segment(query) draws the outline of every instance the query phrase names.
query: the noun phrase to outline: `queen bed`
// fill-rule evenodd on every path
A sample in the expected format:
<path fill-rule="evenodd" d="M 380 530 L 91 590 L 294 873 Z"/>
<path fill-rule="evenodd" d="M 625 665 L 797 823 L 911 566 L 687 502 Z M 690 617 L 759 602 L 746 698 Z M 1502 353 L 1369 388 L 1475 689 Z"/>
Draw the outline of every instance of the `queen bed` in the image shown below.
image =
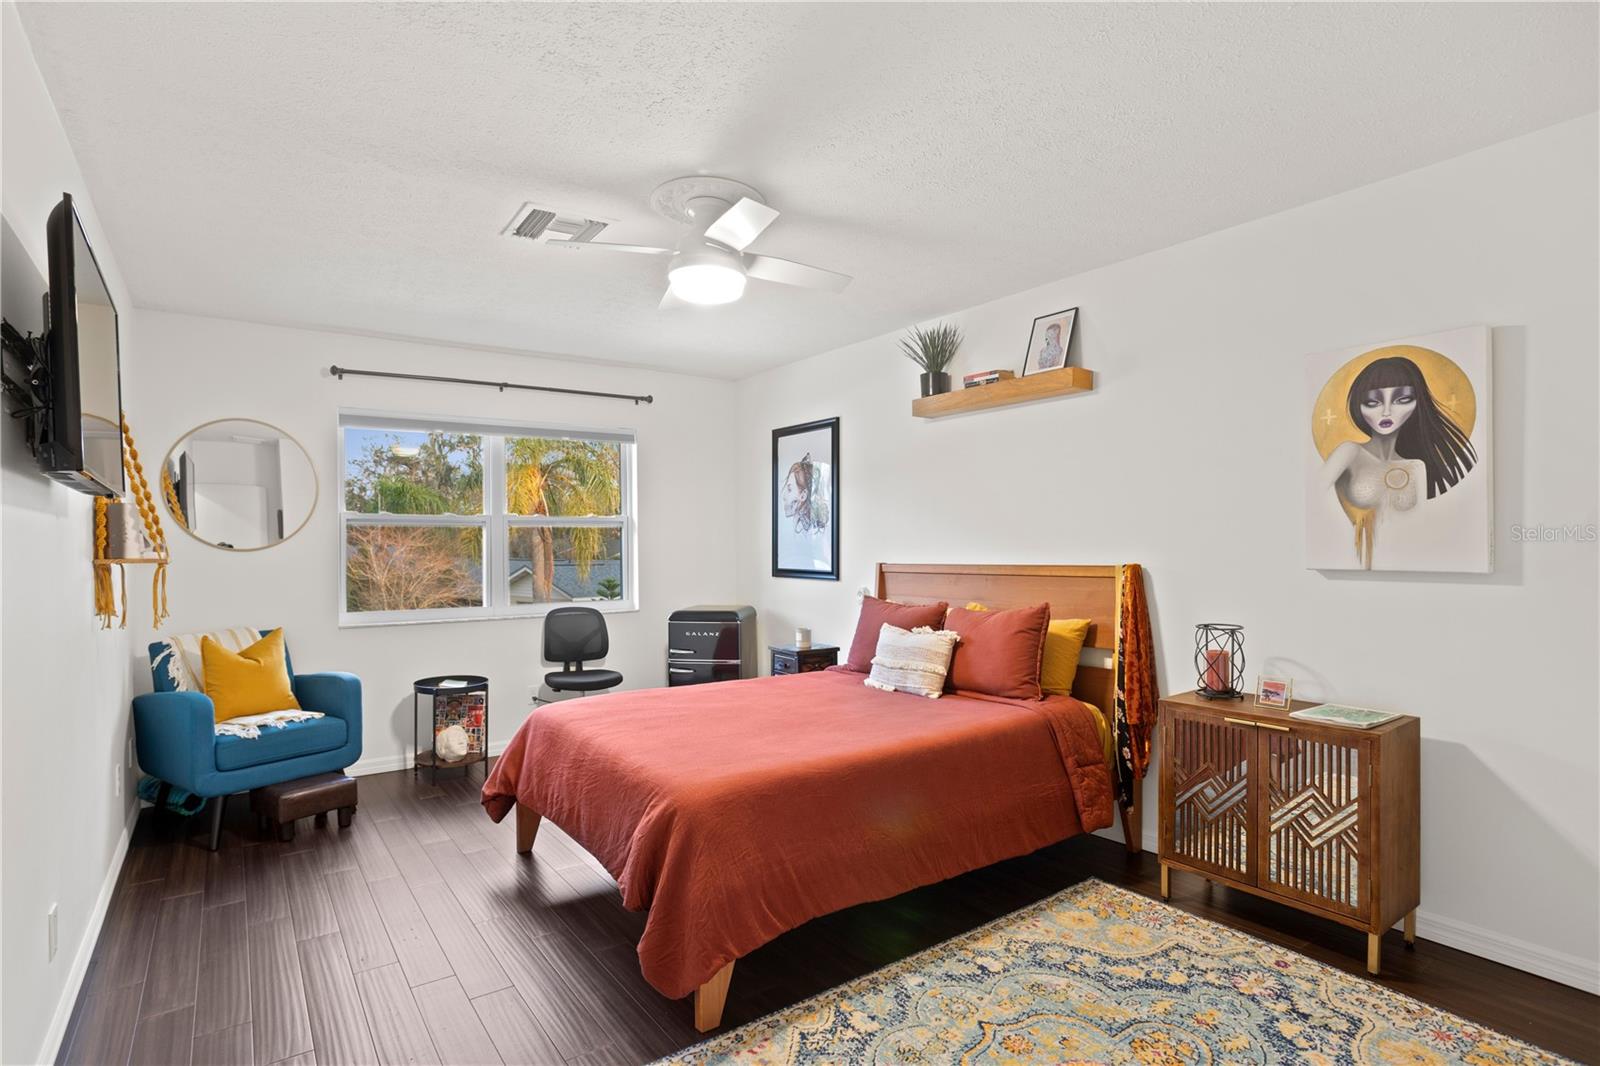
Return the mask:
<path fill-rule="evenodd" d="M 1112 824 L 1119 771 L 1107 735 L 1118 730 L 1115 661 L 1080 665 L 1069 695 L 1022 700 L 959 690 L 936 700 L 870 688 L 849 668 L 690 687 L 625 692 L 544 706 L 524 721 L 483 788 L 483 803 L 496 822 L 516 810 L 518 852 L 530 852 L 541 818 L 549 818 L 599 860 L 617 880 L 626 908 L 649 911 L 638 949 L 643 977 L 665 997 L 694 996 L 695 1026 L 704 1031 L 718 1026 L 735 959 L 814 917 L 944 879 Z M 905 604 L 980 601 L 994 609 L 1049 602 L 1053 617 L 1090 619 L 1086 656 L 1115 650 L 1119 631 L 1120 567 L 883 566 L 878 571 L 878 596 Z M 1138 842 L 1137 808 L 1124 804 L 1124 833 Z"/>

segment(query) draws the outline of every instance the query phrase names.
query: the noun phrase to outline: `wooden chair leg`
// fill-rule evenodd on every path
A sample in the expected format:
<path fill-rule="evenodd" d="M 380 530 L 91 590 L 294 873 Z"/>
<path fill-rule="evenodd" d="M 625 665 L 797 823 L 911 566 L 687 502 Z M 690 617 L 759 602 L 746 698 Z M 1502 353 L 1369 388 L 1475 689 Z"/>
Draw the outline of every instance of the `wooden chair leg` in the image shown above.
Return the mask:
<path fill-rule="evenodd" d="M 1163 901 L 1170 901 L 1171 892 L 1170 881 L 1170 868 L 1164 863 L 1160 863 L 1160 896 Z"/>
<path fill-rule="evenodd" d="M 1367 971 L 1372 975 L 1379 975 L 1381 971 L 1381 934 L 1369 932 L 1367 938 Z"/>
<path fill-rule="evenodd" d="M 694 1024 L 697 1031 L 705 1033 L 720 1026 L 734 964 L 732 960 L 693 993 L 694 1011 Z"/>
<path fill-rule="evenodd" d="M 527 854 L 532 850 L 541 819 L 541 814 L 520 803 L 516 804 L 516 831 L 517 835 L 516 850 L 519 854 Z"/>
<path fill-rule="evenodd" d="M 210 802 L 212 806 L 210 814 L 209 837 L 209 850 L 214 852 L 219 850 L 224 811 L 227 798 L 226 794 L 211 798 Z"/>

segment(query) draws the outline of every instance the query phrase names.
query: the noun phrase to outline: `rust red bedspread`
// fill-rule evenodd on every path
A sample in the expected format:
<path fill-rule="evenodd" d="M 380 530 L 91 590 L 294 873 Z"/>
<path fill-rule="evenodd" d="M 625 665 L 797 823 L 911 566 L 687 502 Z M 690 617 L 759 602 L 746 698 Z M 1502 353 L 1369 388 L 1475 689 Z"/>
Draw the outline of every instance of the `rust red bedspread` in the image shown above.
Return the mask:
<path fill-rule="evenodd" d="M 519 801 L 553 821 L 599 859 L 619 882 L 625 907 L 649 912 L 638 950 L 644 977 L 666 997 L 684 997 L 731 961 L 814 917 L 945 879 L 1112 823 L 1112 786 L 1090 710 L 1070 697 L 1021 702 L 963 693 L 934 700 L 867 688 L 860 673 L 833 671 L 583 698 L 540 707 L 520 727 L 483 788 L 483 805 L 497 822 Z"/>

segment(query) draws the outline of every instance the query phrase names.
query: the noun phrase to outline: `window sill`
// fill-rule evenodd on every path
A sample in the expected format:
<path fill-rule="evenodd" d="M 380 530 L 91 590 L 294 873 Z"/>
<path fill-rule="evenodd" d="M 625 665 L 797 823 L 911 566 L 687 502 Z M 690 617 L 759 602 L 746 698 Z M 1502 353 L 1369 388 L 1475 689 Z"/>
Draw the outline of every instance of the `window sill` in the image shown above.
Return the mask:
<path fill-rule="evenodd" d="M 574 603 L 558 603 L 523 610 L 465 614 L 430 615 L 425 612 L 415 612 L 419 617 L 366 618 L 341 615 L 337 624 L 339 629 L 353 629 L 379 627 L 538 619 L 561 607 L 591 607 L 603 614 L 637 613 L 641 610 L 637 604 L 627 601 L 582 601 Z"/>

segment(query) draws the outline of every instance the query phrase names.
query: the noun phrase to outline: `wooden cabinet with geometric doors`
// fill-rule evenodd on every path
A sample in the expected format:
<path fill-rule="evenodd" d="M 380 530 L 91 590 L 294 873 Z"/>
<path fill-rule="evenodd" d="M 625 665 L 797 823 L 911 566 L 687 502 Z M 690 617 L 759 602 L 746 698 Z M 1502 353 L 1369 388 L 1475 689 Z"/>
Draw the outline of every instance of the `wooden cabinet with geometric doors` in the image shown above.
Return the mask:
<path fill-rule="evenodd" d="M 1157 751 L 1160 774 L 1160 850 L 1162 897 L 1169 896 L 1171 870 L 1187 871 L 1365 931 L 1368 935 L 1368 971 L 1379 973 L 1381 934 L 1402 919 L 1407 946 L 1415 939 L 1415 911 L 1419 901 L 1420 800 L 1420 720 L 1405 715 L 1368 730 L 1296 720 L 1287 711 L 1257 707 L 1247 701 L 1215 701 L 1187 693 L 1161 700 Z"/>

